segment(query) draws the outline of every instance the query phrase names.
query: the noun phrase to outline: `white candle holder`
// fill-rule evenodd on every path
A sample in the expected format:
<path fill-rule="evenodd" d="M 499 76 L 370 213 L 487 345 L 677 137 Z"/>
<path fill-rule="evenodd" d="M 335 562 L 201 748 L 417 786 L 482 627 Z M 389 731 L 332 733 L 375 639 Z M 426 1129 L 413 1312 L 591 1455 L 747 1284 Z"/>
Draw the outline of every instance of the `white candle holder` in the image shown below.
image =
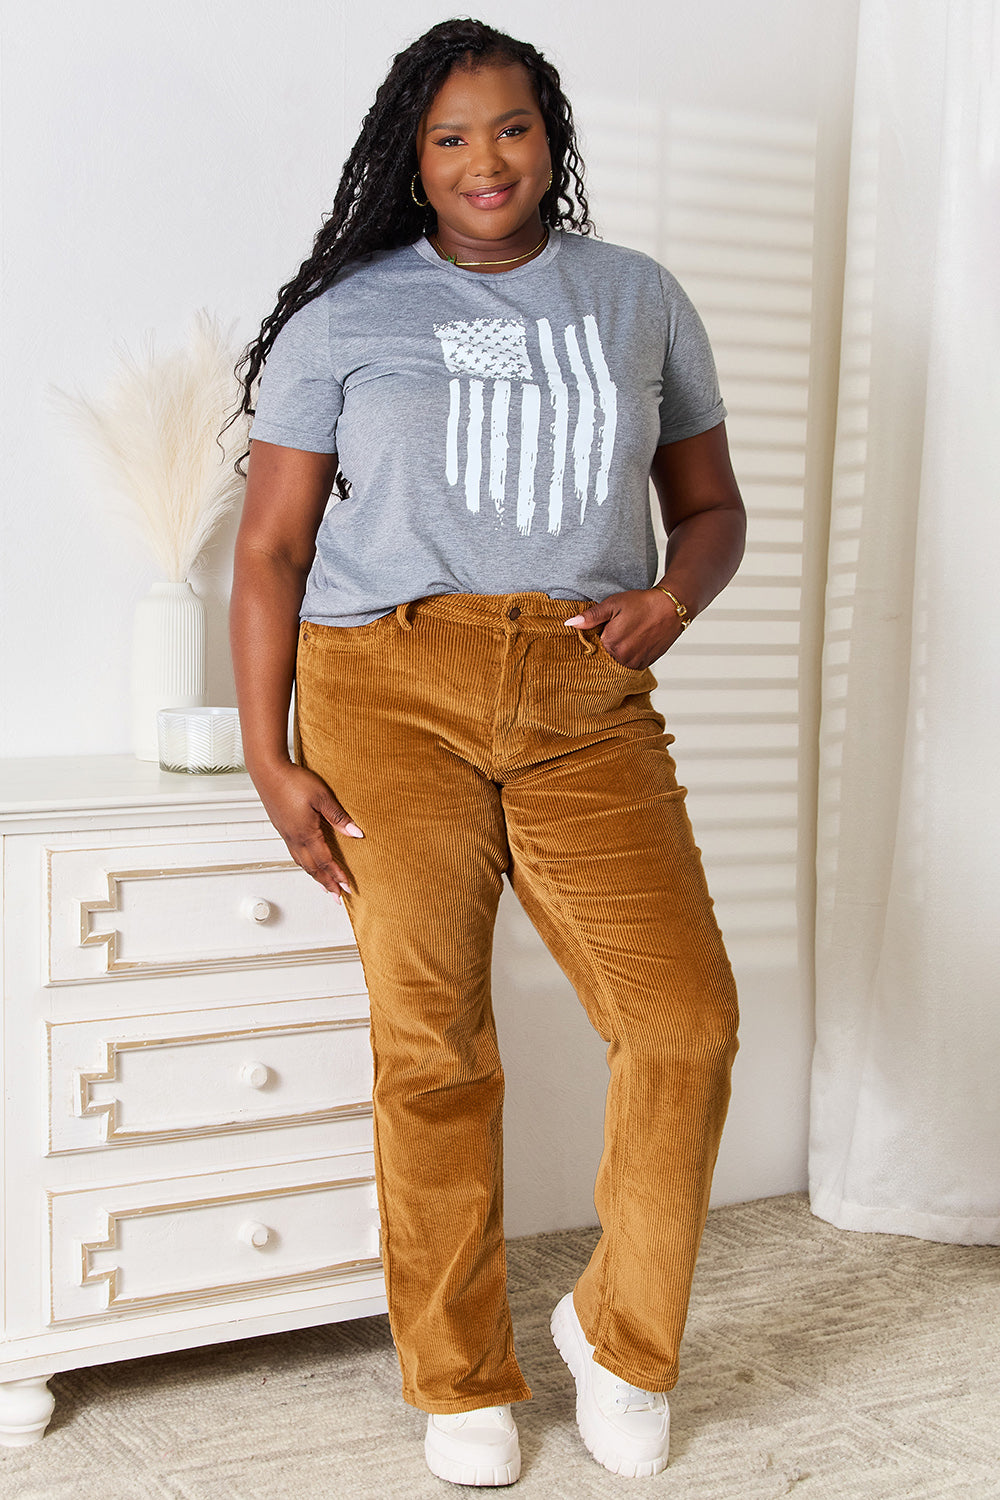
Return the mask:
<path fill-rule="evenodd" d="M 157 717 L 160 768 L 165 771 L 195 774 L 212 774 L 245 770 L 238 712 L 235 707 L 178 707 L 158 710 Z"/>

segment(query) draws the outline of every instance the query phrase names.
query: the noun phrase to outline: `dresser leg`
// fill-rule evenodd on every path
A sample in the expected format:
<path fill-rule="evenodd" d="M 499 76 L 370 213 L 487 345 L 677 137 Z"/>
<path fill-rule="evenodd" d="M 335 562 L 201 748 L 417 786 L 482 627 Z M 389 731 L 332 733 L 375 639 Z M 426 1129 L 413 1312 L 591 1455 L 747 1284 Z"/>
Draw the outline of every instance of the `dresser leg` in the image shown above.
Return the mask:
<path fill-rule="evenodd" d="M 47 1380 L 52 1376 L 37 1376 L 0 1383 L 0 1446 L 11 1447 L 26 1446 L 42 1439 L 54 1408 L 54 1398 L 47 1385 Z"/>

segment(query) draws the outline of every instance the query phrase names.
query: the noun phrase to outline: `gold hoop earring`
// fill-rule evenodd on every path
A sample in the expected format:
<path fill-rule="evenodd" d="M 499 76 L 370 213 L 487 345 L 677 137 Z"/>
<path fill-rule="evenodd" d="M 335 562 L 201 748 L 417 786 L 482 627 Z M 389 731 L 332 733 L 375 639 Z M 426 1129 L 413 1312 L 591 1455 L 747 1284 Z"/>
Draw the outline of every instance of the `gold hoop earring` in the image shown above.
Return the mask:
<path fill-rule="evenodd" d="M 550 171 L 549 178 L 547 183 L 546 192 L 552 189 L 553 182 L 553 174 L 551 170 Z"/>
<path fill-rule="evenodd" d="M 415 172 L 411 180 L 411 196 L 418 207 L 425 207 L 429 205 L 429 199 L 421 200 L 417 197 L 415 187 L 420 172 Z"/>

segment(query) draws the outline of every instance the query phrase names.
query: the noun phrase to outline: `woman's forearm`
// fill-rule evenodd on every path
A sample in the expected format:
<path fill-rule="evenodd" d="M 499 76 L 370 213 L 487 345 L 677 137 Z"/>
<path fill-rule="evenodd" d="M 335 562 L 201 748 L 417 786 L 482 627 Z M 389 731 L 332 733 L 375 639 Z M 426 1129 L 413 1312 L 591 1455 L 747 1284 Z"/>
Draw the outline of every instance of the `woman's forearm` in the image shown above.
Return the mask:
<path fill-rule="evenodd" d="M 307 572 L 288 559 L 248 546 L 237 549 L 230 613 L 230 641 L 246 766 L 255 783 L 272 769 L 288 764 L 288 715 L 294 678 L 300 612 Z"/>
<path fill-rule="evenodd" d="M 684 605 L 692 618 L 706 608 L 733 577 L 742 558 L 745 544 L 746 515 L 731 464 L 724 422 L 694 437 L 657 448 L 651 471 L 668 537 L 663 576 L 658 582 Z"/>
<path fill-rule="evenodd" d="M 742 509 L 721 508 L 699 512 L 678 523 L 669 535 L 664 558 L 664 572 L 658 582 L 684 604 L 692 617 L 700 613 L 727 585 L 737 570 L 742 559 L 745 545 L 746 521 Z"/>

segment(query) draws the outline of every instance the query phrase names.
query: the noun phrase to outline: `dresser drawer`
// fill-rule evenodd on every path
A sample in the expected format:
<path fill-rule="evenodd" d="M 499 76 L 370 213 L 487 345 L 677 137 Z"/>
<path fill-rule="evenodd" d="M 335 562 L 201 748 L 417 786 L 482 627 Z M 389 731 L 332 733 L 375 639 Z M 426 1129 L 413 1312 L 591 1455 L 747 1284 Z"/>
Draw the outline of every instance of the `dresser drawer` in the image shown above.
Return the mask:
<path fill-rule="evenodd" d="M 247 1013 L 208 1017 L 203 1013 L 179 1013 L 152 1021 L 139 1016 L 47 1025 L 50 1090 L 49 1154 L 140 1144 L 272 1126 L 315 1123 L 370 1113 L 372 1078 L 366 995 L 338 998 L 339 1009 L 350 1006 L 348 1015 L 294 1020 L 296 1010 L 316 1012 L 318 1002 L 283 1002 L 269 1008 L 283 1013 L 282 1020 L 249 1022 Z"/>
<path fill-rule="evenodd" d="M 371 1154 L 360 1153 L 350 1156 L 127 1186 L 49 1192 L 48 1197 L 51 1254 L 50 1317 L 51 1323 L 155 1311 L 295 1288 L 334 1278 L 372 1278 L 379 1270 L 378 1216 Z"/>
<path fill-rule="evenodd" d="M 48 941 L 45 982 L 54 985 L 107 978 L 185 973 L 358 958 L 345 908 L 289 858 L 283 842 L 275 836 L 255 839 L 226 839 L 47 849 Z"/>

